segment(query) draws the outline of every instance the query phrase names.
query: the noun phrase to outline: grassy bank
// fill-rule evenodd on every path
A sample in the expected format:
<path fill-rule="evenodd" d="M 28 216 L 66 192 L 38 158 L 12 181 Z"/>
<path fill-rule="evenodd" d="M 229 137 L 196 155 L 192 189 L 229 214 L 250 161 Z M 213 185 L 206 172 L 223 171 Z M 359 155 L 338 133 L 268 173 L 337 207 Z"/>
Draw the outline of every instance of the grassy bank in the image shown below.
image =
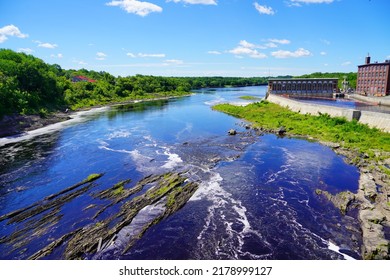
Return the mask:
<path fill-rule="evenodd" d="M 228 104 L 220 104 L 213 107 L 213 109 L 253 122 L 255 126 L 261 127 L 267 129 L 275 129 L 284 126 L 289 134 L 312 137 L 314 140 L 339 143 L 343 147 L 350 149 L 356 149 L 360 152 L 365 154 L 371 158 L 378 156 L 378 152 L 390 152 L 390 134 L 382 132 L 378 129 L 370 128 L 366 125 L 353 121 L 348 121 L 344 118 L 338 117 L 331 117 L 327 114 L 323 114 L 319 116 L 305 115 L 293 112 L 285 108 L 267 101 L 263 101 L 244 106 L 236 106 Z"/>

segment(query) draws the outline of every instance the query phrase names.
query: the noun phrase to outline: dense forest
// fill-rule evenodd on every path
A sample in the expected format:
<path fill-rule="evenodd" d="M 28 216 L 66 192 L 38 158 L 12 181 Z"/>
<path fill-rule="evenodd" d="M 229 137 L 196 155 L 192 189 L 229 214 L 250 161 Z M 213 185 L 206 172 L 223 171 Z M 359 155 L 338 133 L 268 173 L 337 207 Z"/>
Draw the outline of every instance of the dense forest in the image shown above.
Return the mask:
<path fill-rule="evenodd" d="M 43 117 L 52 111 L 68 108 L 74 109 L 130 100 L 146 99 L 170 96 L 178 96 L 187 94 L 194 89 L 213 87 L 230 87 L 263 85 L 268 83 L 268 77 L 254 77 L 250 78 L 236 77 L 167 77 L 139 75 L 124 77 L 116 77 L 104 71 L 98 72 L 84 69 L 78 70 L 63 70 L 60 65 L 56 64 L 51 65 L 36 57 L 6 49 L 0 49 L 0 119 L 5 115 L 20 114 L 38 114 Z M 356 83 L 356 73 L 314 73 L 306 77 L 338 77 L 342 79 L 346 74 L 353 88 Z"/>

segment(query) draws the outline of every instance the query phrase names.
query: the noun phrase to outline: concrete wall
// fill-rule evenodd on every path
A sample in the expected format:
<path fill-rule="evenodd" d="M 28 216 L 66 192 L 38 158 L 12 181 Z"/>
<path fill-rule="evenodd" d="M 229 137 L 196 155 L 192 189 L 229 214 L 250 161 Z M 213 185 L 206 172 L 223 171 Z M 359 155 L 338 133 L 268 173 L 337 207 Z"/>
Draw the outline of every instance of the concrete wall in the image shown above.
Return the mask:
<path fill-rule="evenodd" d="M 312 104 L 305 103 L 290 99 L 280 96 L 272 94 L 269 94 L 267 98 L 268 101 L 278 104 L 284 107 L 288 107 L 290 110 L 304 114 L 319 115 L 319 113 L 326 113 L 334 117 L 344 117 L 348 120 L 356 119 L 360 122 L 368 125 L 371 127 L 376 127 L 386 132 L 390 132 L 390 114 L 362 111 L 331 106 Z"/>
<path fill-rule="evenodd" d="M 365 102 L 369 102 L 374 103 L 379 105 L 390 106 L 390 96 L 384 97 L 378 97 L 364 96 L 357 94 L 350 94 L 349 97 L 357 100 Z"/>

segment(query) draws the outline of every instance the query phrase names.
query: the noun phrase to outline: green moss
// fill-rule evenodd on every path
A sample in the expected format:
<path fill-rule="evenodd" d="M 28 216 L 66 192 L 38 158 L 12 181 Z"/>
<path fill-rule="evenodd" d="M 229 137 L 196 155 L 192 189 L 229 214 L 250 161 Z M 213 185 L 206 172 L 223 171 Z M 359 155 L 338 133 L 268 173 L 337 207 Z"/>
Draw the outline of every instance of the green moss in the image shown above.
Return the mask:
<path fill-rule="evenodd" d="M 122 185 L 118 187 L 114 189 L 113 188 L 112 194 L 115 196 L 121 195 L 124 191 L 124 186 Z"/>
<path fill-rule="evenodd" d="M 96 174 L 94 173 L 95 174 L 90 174 L 85 181 L 88 182 L 94 181 L 95 180 L 103 176 L 103 174 L 101 173 Z"/>

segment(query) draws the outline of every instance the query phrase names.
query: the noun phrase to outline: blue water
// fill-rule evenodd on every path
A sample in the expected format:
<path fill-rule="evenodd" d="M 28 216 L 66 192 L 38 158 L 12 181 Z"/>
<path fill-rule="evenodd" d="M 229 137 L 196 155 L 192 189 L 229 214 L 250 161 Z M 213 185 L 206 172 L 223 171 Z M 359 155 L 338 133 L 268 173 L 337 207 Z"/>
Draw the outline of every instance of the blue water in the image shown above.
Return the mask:
<path fill-rule="evenodd" d="M 314 193 L 317 188 L 334 193 L 346 190 L 357 191 L 359 174 L 357 168 L 346 164 L 341 157 L 325 146 L 299 139 L 279 138 L 274 135 L 257 136 L 254 131 L 246 130 L 239 119 L 212 110 L 210 106 L 223 102 L 242 104 L 249 103 L 238 97 L 245 95 L 263 98 L 267 87 L 248 87 L 244 88 L 204 89 L 189 97 L 117 106 L 98 111 L 60 129 L 0 146 L 0 216 L 29 205 L 82 180 L 92 173 L 105 173 L 89 191 L 57 209 L 58 222 L 49 223 L 40 231 L 32 227 L 42 216 L 11 224 L 6 220 L 0 222 L 0 259 L 25 259 L 63 235 L 84 226 L 94 224 L 118 210 L 118 205 L 110 207 L 96 218 L 92 218 L 99 208 L 105 206 L 103 202 L 95 198 L 92 194 L 110 187 L 121 180 L 131 179 L 130 188 L 147 175 L 164 173 L 170 171 L 184 171 L 189 179 L 200 183 L 199 189 L 181 210 L 149 229 L 139 241 L 126 253 L 119 250 L 110 250 L 92 257 L 100 259 L 344 259 L 343 255 L 329 245 L 335 244 L 353 257 L 360 258 L 359 246 L 351 241 L 351 235 L 359 230 L 357 221 L 353 217 L 343 216 L 329 202 Z M 61 259 L 65 243 L 49 255 L 47 259 Z M 25 227 L 30 230 L 11 240 L 7 240 L 7 236 Z M 152 210 L 147 209 L 137 219 L 141 221 L 154 214 Z M 233 127 L 240 133 L 235 136 L 228 136 L 227 131 Z"/>

